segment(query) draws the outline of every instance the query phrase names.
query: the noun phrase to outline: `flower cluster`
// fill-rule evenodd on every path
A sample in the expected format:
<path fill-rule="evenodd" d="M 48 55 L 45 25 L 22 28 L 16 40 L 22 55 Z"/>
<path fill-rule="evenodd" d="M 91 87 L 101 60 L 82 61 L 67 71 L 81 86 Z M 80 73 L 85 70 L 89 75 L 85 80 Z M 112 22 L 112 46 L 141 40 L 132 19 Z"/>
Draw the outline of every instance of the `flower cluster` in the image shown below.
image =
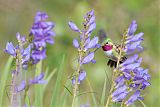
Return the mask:
<path fill-rule="evenodd" d="M 18 85 L 16 89 L 17 89 L 16 92 L 18 92 L 23 91 L 26 87 L 28 85 L 39 84 L 45 84 L 48 82 L 45 80 L 43 80 L 44 76 L 44 74 L 42 71 L 41 74 L 40 74 L 34 78 L 27 81 L 29 82 L 26 82 L 29 84 L 26 84 L 25 80 L 24 82 L 23 80 L 20 85 Z"/>
<path fill-rule="evenodd" d="M 96 27 L 95 19 L 94 10 L 91 10 L 91 11 L 87 13 L 84 17 L 84 20 L 83 25 L 84 29 L 82 30 L 79 29 L 76 24 L 71 21 L 68 23 L 70 28 L 74 31 L 79 33 L 80 37 L 80 38 L 79 42 L 78 39 L 74 39 L 73 42 L 73 46 L 78 49 L 79 55 L 78 62 L 80 65 L 81 67 L 83 64 L 87 64 L 91 62 L 93 63 L 97 63 L 96 62 L 94 59 L 95 50 L 92 50 L 100 47 L 100 45 L 98 43 L 98 37 L 95 36 L 95 37 L 91 39 L 91 37 L 90 37 L 92 32 Z M 79 71 L 77 71 L 81 73 L 80 74 L 78 78 L 79 83 L 85 78 L 86 74 L 84 70 L 82 71 L 84 72 Z M 75 80 L 73 76 L 72 83 L 76 82 L 75 81 Z"/>
<path fill-rule="evenodd" d="M 145 69 L 140 66 L 142 61 L 142 58 L 139 58 L 138 54 L 134 54 L 138 51 L 142 51 L 143 49 L 142 45 L 141 47 L 141 43 L 143 40 L 142 35 L 143 37 L 143 33 L 141 33 L 134 35 L 135 30 L 136 32 L 137 26 L 136 21 L 132 21 L 126 35 L 124 36 L 126 37 L 125 42 L 125 50 L 124 50 L 129 57 L 130 54 L 130 57 L 126 58 L 128 59 L 121 64 L 120 63 L 119 69 L 120 73 L 116 80 L 115 81 L 115 88 L 113 93 L 112 94 L 112 100 L 115 102 L 120 102 L 125 100 L 124 104 L 128 106 L 132 104 L 134 101 L 139 100 L 143 100 L 143 98 L 141 95 L 141 91 L 145 89 L 146 87 L 150 85 L 151 84 L 147 81 L 150 79 L 150 75 L 148 73 L 148 69 Z M 130 97 L 128 98 L 127 95 L 128 96 Z M 127 99 L 126 99 L 127 96 L 128 99 Z"/>
<path fill-rule="evenodd" d="M 26 41 L 25 36 L 22 36 L 21 38 L 20 33 L 18 33 L 16 34 L 17 38 L 17 39 L 19 43 L 20 44 L 14 47 L 13 43 L 12 42 L 8 42 L 6 45 L 6 49 L 4 51 L 9 54 L 15 58 L 16 58 L 21 56 L 20 63 L 22 64 L 23 68 L 27 68 L 29 60 L 30 60 L 30 55 L 31 49 L 30 44 L 25 50 L 23 44 L 25 44 Z"/>
<path fill-rule="evenodd" d="M 16 70 L 13 70 L 12 73 L 12 79 L 18 79 L 19 72 L 23 72 L 20 67 L 22 64 L 22 68 L 27 69 L 30 61 L 33 61 L 32 65 L 38 62 L 46 57 L 46 43 L 54 44 L 53 38 L 51 37 L 55 35 L 53 31 L 51 31 L 54 26 L 53 22 L 45 22 L 45 21 L 48 17 L 48 15 L 46 13 L 42 12 L 37 12 L 37 14 L 35 18 L 35 21 L 32 27 L 30 32 L 30 36 L 33 36 L 34 38 L 32 42 L 33 43 L 28 43 L 28 42 L 25 36 L 21 36 L 20 33 L 17 33 L 16 36 L 18 41 L 18 45 L 16 46 L 14 46 L 12 42 L 8 42 L 6 45 L 6 49 L 4 51 L 10 55 L 13 56 L 16 61 Z M 15 88 L 13 91 L 18 92 L 25 90 L 26 86 L 34 84 L 45 84 L 46 82 L 47 81 L 43 80 L 44 76 L 44 73 L 43 72 L 39 74 L 39 75 L 32 79 L 26 80 L 28 81 L 22 80 L 18 83 L 15 83 L 19 81 L 14 80 L 12 80 L 16 82 L 11 85 Z M 19 78 L 21 76 L 20 74 Z M 27 48 L 24 48 L 25 47 Z"/>
<path fill-rule="evenodd" d="M 52 30 L 53 26 L 54 28 L 54 24 L 53 22 L 45 21 L 48 19 L 48 15 L 46 13 L 42 12 L 37 12 L 37 15 L 35 17 L 35 21 L 32 27 L 30 32 L 30 36 L 33 36 L 32 47 L 32 52 L 31 56 L 33 63 L 34 64 L 38 63 L 41 59 L 42 60 L 46 58 L 46 43 L 53 44 L 54 44 L 53 38 L 51 37 L 55 36 L 55 34 Z"/>

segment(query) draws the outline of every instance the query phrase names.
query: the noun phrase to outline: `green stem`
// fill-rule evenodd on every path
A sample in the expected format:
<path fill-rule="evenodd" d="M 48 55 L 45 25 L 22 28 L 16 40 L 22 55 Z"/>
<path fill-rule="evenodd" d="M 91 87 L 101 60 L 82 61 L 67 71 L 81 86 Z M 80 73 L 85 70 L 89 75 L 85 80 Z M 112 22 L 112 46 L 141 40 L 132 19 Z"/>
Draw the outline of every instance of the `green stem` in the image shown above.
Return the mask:
<path fill-rule="evenodd" d="M 83 53 L 84 52 L 80 51 L 79 56 L 79 61 L 77 62 L 79 62 L 77 67 L 76 74 L 76 80 L 74 86 L 73 94 L 72 107 L 75 107 L 76 104 L 75 103 L 77 94 L 78 86 L 78 78 L 80 71 L 80 66 L 81 68 L 80 62 L 82 58 Z"/>

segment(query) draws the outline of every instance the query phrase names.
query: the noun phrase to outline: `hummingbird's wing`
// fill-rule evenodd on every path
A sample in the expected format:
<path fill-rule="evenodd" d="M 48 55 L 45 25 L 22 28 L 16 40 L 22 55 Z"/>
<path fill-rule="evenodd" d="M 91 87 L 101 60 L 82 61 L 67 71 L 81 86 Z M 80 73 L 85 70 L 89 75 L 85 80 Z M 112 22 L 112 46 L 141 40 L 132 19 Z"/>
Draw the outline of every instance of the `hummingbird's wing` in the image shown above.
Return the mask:
<path fill-rule="evenodd" d="M 107 35 L 103 29 L 100 29 L 98 33 L 99 37 L 100 44 L 104 43 L 103 42 L 107 37 Z"/>
<path fill-rule="evenodd" d="M 120 45 L 114 45 L 113 48 L 114 48 L 112 52 L 113 52 L 113 57 L 114 55 L 113 59 L 109 59 L 108 63 L 106 64 L 109 66 L 112 68 L 112 67 L 116 68 L 117 64 L 118 57 L 120 53 L 120 47 L 121 49 Z M 120 64 L 124 62 L 127 58 L 126 56 L 122 55 L 122 56 L 119 63 L 120 63 Z"/>

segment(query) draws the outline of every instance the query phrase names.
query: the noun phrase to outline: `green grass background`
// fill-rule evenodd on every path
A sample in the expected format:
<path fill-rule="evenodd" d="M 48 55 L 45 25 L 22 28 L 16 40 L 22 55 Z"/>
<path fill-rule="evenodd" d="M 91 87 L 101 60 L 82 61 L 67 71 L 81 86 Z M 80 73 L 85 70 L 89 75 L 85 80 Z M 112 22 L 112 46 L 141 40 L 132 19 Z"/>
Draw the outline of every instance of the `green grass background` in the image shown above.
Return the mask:
<path fill-rule="evenodd" d="M 16 32 L 20 32 L 23 35 L 28 35 L 29 31 L 34 19 L 34 17 L 37 11 L 45 11 L 49 16 L 49 20 L 54 21 L 56 25 L 54 31 L 56 32 L 55 43 L 54 45 L 47 45 L 47 59 L 44 60 L 42 70 L 48 73 L 47 79 L 49 80 L 49 84 L 44 86 L 39 87 L 45 87 L 41 90 L 37 91 L 44 91 L 43 98 L 43 103 L 40 103 L 45 107 L 49 107 L 52 100 L 52 105 L 57 105 L 54 107 L 58 107 L 64 105 L 64 107 L 70 107 L 72 99 L 72 97 L 68 91 L 64 87 L 64 85 L 69 87 L 70 91 L 72 88 L 70 85 L 70 80 L 67 78 L 71 75 L 75 68 L 75 59 L 77 54 L 76 49 L 72 45 L 72 39 L 78 37 L 78 34 L 70 30 L 68 26 L 68 21 L 72 20 L 76 23 L 78 27 L 82 28 L 83 15 L 91 9 L 95 9 L 96 20 L 97 26 L 92 35 L 92 37 L 98 35 L 98 29 L 104 29 L 110 38 L 116 43 L 120 42 L 121 35 L 126 28 L 128 27 L 132 20 L 136 20 L 138 24 L 138 28 L 137 32 L 144 32 L 144 40 L 143 44 L 145 51 L 140 55 L 143 59 L 143 67 L 149 68 L 149 74 L 152 76 L 150 81 L 152 85 L 147 88 L 144 92 L 144 96 L 145 98 L 143 102 L 145 103 L 147 107 L 160 107 L 160 20 L 159 13 L 160 5 L 159 7 L 160 1 L 156 0 L 0 0 L 0 71 L 0 91 L 2 87 L 10 84 L 10 74 L 6 74 L 5 78 L 3 75 L 11 69 L 5 68 L 9 56 L 4 53 L 3 50 L 5 47 L 7 41 L 14 41 L 16 44 L 16 37 L 15 39 Z M 79 103 L 81 104 L 90 103 L 91 107 L 98 107 L 107 101 L 106 100 L 109 87 L 110 87 L 109 80 L 105 80 L 106 77 L 105 72 L 107 72 L 110 80 L 112 71 L 113 70 L 106 66 L 107 59 L 103 53 L 101 49 L 96 52 L 95 59 L 97 60 L 97 64 L 89 64 L 84 66 L 87 72 L 87 77 L 80 87 L 80 92 L 96 92 L 92 93 L 82 94 L 79 98 Z M 2 103 L 7 106 L 9 103 L 6 93 L 3 93 L 3 96 L 0 96 L 0 98 L 3 98 Z M 35 100 L 34 96 L 33 98 L 30 98 L 32 103 L 42 99 L 40 98 Z M 137 107 L 142 107 L 142 105 L 138 102 L 136 102 Z"/>

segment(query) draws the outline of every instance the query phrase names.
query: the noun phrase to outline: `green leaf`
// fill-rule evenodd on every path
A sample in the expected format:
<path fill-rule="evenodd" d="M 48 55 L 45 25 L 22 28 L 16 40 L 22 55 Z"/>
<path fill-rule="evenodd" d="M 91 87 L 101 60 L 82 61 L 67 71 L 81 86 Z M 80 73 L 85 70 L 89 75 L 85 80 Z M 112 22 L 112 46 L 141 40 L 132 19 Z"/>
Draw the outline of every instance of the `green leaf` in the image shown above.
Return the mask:
<path fill-rule="evenodd" d="M 56 82 L 54 88 L 52 95 L 51 103 L 50 107 L 57 107 L 57 98 L 59 98 L 58 92 L 59 94 L 60 91 L 61 83 L 63 71 L 64 63 L 65 56 L 63 56 L 60 66 L 57 76 Z"/>
<path fill-rule="evenodd" d="M 8 76 L 11 75 L 10 67 L 12 63 L 13 59 L 13 57 L 9 57 L 9 58 L 6 64 L 1 77 L 0 80 L 1 78 L 0 89 L 0 106 L 2 106 L 4 95 L 5 92 L 3 91 L 7 90 L 4 88 L 7 86 L 6 82 L 7 84 Z"/>

